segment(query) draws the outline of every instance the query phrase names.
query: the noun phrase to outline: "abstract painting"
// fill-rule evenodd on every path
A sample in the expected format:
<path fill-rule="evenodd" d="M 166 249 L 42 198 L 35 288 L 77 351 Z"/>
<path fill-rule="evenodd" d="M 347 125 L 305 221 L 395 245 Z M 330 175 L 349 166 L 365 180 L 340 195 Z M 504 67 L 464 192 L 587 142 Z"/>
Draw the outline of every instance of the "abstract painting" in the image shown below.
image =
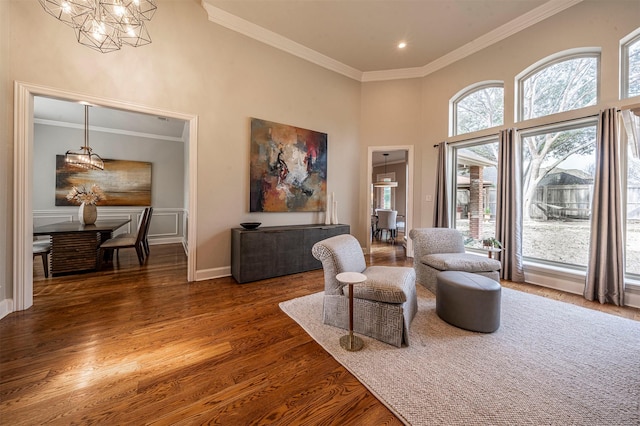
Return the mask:
<path fill-rule="evenodd" d="M 55 206 L 76 206 L 77 204 L 65 198 L 73 186 L 82 185 L 89 189 L 93 184 L 98 185 L 106 195 L 106 199 L 98 202 L 98 206 L 151 206 L 151 162 L 104 159 L 104 170 L 88 170 L 68 165 L 65 161 L 65 155 L 56 155 L 56 183 Z"/>
<path fill-rule="evenodd" d="M 252 118 L 251 123 L 250 184 L 250 212 L 317 212 L 326 210 L 327 152 L 327 134 L 283 124 Z"/>

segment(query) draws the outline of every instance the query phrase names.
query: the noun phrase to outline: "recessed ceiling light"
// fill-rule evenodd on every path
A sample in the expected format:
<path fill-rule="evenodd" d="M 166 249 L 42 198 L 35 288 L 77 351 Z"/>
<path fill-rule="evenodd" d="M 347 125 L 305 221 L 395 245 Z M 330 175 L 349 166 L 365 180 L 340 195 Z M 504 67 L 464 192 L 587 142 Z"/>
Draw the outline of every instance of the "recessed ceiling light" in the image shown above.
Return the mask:
<path fill-rule="evenodd" d="M 398 48 L 400 49 L 404 49 L 407 45 L 407 43 L 403 41 L 401 41 L 400 43 L 399 41 Z"/>

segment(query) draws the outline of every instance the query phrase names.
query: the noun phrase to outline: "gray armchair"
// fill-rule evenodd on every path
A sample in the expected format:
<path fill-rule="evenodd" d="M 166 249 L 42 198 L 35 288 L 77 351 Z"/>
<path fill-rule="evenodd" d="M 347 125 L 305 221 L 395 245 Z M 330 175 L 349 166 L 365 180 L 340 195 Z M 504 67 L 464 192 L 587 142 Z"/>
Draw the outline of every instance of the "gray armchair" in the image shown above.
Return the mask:
<path fill-rule="evenodd" d="M 500 282 L 500 275 L 501 263 L 496 260 L 465 252 L 463 236 L 458 230 L 449 228 L 419 228 L 411 230 L 409 236 L 413 240 L 414 254 L 414 268 L 416 272 L 416 281 L 435 294 L 436 290 L 436 275 L 443 271 L 461 271 L 479 274 Z"/>
<path fill-rule="evenodd" d="M 415 282 L 415 273 L 414 268 L 385 266 L 366 266 L 364 255 L 357 239 L 351 235 L 345 234 L 332 237 L 316 243 L 312 248 L 312 255 L 323 263 L 325 289 L 323 309 L 323 323 L 348 330 L 349 314 L 348 286 L 338 281 L 335 276 L 342 272 L 360 272 L 368 277 L 364 283 L 354 285 L 354 332 L 366 335 L 398 347 L 409 344 L 409 327 L 417 311 L 417 300 Z"/>

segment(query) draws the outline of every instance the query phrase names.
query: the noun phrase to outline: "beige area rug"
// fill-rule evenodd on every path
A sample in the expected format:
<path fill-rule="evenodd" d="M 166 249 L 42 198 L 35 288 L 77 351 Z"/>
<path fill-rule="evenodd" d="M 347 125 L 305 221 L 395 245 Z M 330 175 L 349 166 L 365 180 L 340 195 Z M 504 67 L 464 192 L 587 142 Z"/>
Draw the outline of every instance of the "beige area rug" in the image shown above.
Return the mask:
<path fill-rule="evenodd" d="M 364 336 L 365 346 L 360 352 L 348 352 L 339 347 L 339 337 L 345 334 L 345 330 L 321 324 L 323 292 L 280 303 L 280 308 L 297 322 L 340 363 L 344 366 L 407 425 L 640 425 L 640 322 L 509 289 L 503 287 L 501 326 L 494 334 L 484 334 L 461 330 L 442 321 L 435 312 L 435 299 L 431 292 L 418 285 L 419 310 L 411 326 L 409 347 L 396 348 Z"/>

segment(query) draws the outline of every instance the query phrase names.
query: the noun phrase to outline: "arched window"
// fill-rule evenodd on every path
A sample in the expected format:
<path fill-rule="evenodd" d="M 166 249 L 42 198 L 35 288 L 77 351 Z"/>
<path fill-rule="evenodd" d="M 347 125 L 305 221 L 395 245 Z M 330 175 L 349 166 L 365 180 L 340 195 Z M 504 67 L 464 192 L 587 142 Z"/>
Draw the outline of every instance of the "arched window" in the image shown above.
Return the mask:
<path fill-rule="evenodd" d="M 621 58 L 622 62 L 621 67 L 621 86 L 621 93 L 623 98 L 628 98 L 636 96 L 640 96 L 640 28 L 637 31 L 631 34 L 626 41 L 623 40 L 621 47 Z"/>
<path fill-rule="evenodd" d="M 486 82 L 471 87 L 464 90 L 452 99 L 452 111 L 453 115 L 452 124 L 452 135 L 458 135 L 473 132 L 479 130 L 502 125 L 504 116 L 504 86 L 502 82 Z"/>
<path fill-rule="evenodd" d="M 599 53 L 581 53 L 564 56 L 544 62 L 526 73 L 518 82 L 519 104 L 519 120 L 525 120 L 577 109 L 597 104 L 598 100 L 599 74 Z"/>

